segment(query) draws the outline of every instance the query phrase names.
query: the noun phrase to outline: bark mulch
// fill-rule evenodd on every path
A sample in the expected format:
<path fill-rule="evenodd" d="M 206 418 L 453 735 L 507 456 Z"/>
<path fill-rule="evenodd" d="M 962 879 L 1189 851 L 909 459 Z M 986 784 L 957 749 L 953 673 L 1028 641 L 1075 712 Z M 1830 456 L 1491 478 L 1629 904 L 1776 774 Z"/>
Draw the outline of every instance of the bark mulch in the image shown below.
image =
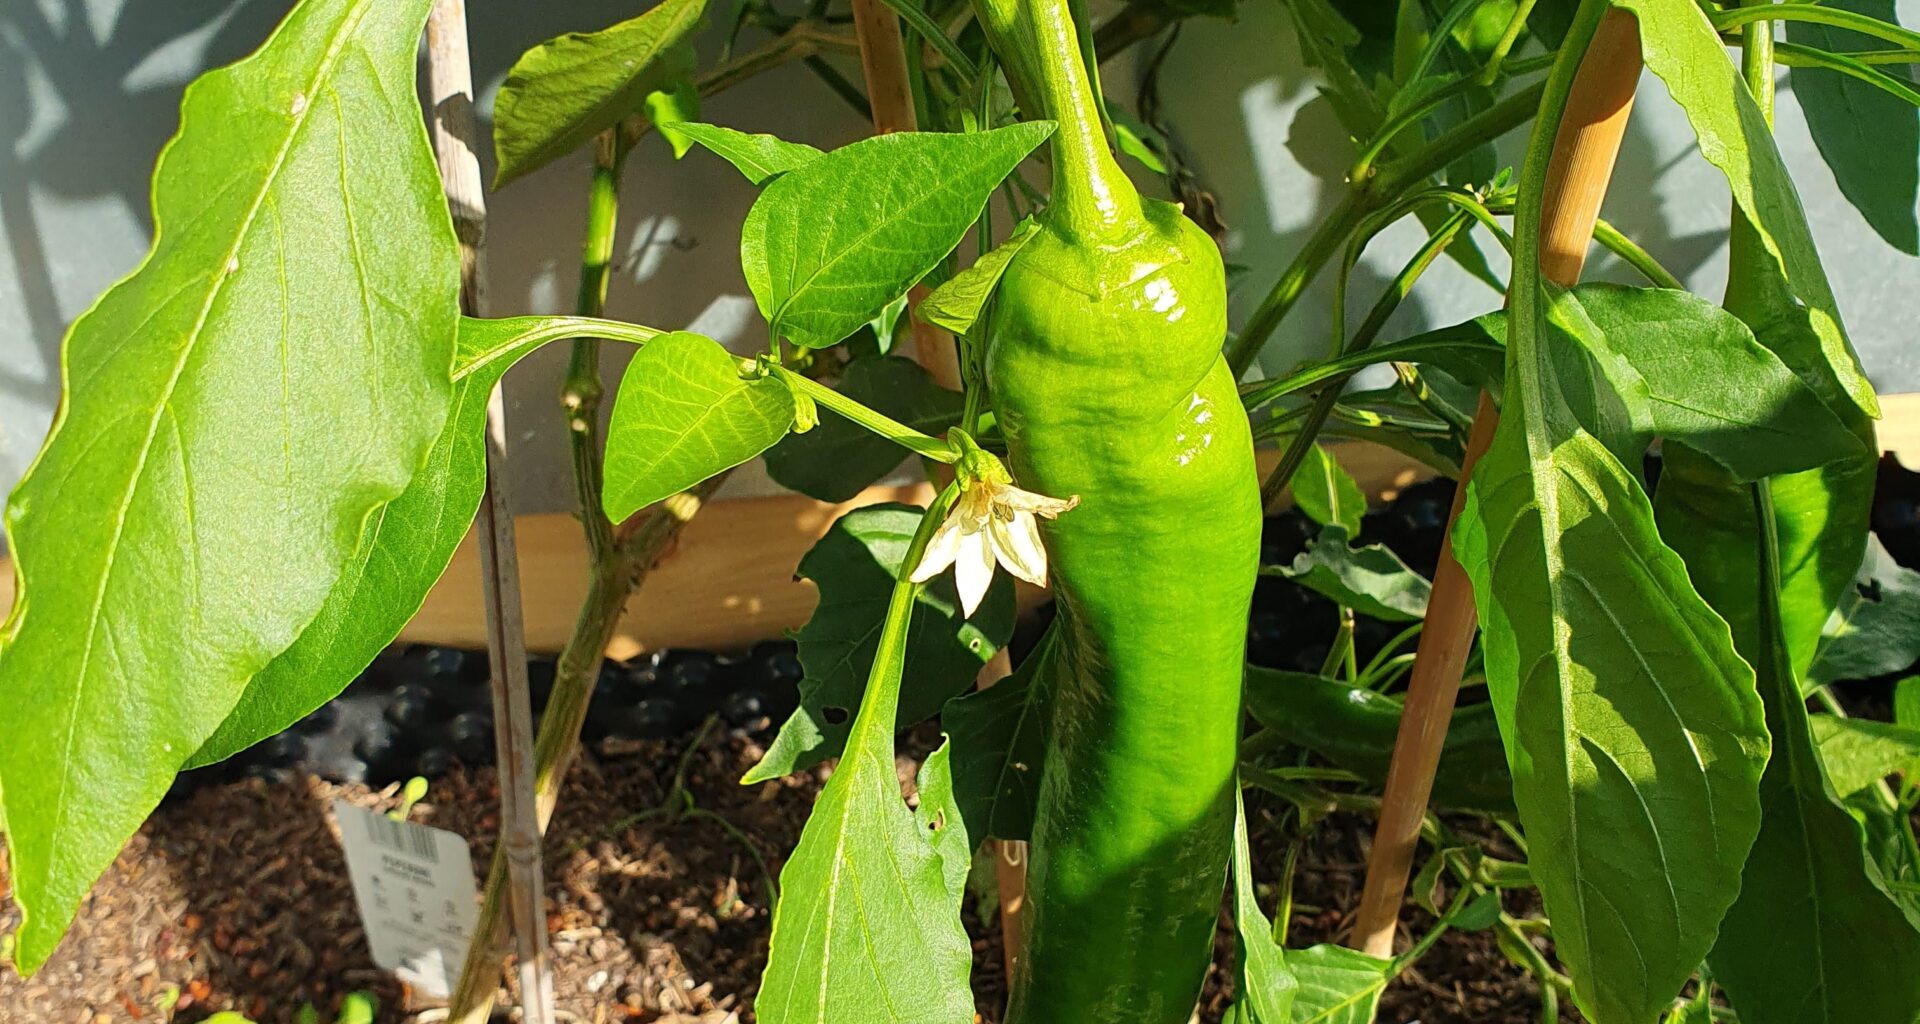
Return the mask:
<path fill-rule="evenodd" d="M 344 994 L 362 988 L 379 996 L 381 1024 L 435 1021 L 434 1009 L 371 964 L 328 808 L 336 797 L 383 810 L 397 804 L 397 793 L 302 776 L 283 782 L 248 781 L 209 787 L 162 805 L 94 889 L 54 958 L 29 981 L 0 963 L 0 1024 L 116 1024 L 120 1022 L 197 1022 L 219 1010 L 241 1010 L 264 1024 L 290 1023 L 302 1002 L 315 1002 L 326 1020 Z M 584 758 L 570 781 L 545 847 L 558 1007 L 575 1023 L 729 1024 L 752 1021 L 751 1000 L 766 958 L 769 919 L 766 878 L 796 841 L 825 770 L 746 789 L 735 782 L 762 752 L 755 737 L 713 730 L 695 750 L 685 741 L 640 744 Z M 1536 984 L 1497 950 L 1490 933 L 1451 933 L 1388 989 L 1378 1019 L 1387 1024 L 1534 1024 L 1540 1015 Z M 1372 821 L 1338 814 L 1316 829 L 1300 854 L 1289 945 L 1337 940 L 1357 899 Z M 457 769 L 434 783 L 412 818 L 472 837 L 477 874 L 484 874 L 498 825 L 492 772 Z M 981 921 L 970 895 L 965 913 L 976 951 L 974 986 L 982 1024 L 996 1024 L 1005 1000 L 998 925 Z M 1215 1022 L 1231 1000 L 1232 935 L 1225 917 L 1201 1005 L 1202 1022 Z M 899 772 L 905 784 L 939 736 L 923 729 L 903 741 Z M 1286 850 L 1280 833 L 1255 821 L 1256 858 L 1263 866 L 1283 863 Z M 686 791 L 706 814 L 672 816 L 662 811 L 684 758 Z M 0 934 L 18 924 L 18 910 L 0 900 Z M 1424 930 L 1429 920 L 1410 909 L 1407 930 Z M 1510 895 L 1509 912 L 1530 910 Z M 0 894 L 9 884 L 0 858 Z"/>

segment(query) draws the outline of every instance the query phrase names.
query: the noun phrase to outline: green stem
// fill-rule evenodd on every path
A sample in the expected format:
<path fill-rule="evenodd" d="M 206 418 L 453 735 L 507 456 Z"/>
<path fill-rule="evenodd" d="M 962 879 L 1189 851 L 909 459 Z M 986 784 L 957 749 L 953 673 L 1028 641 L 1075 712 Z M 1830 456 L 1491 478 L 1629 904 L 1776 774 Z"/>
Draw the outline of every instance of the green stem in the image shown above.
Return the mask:
<path fill-rule="evenodd" d="M 1605 248 L 1619 257 L 1654 286 L 1675 290 L 1686 290 L 1684 284 L 1647 251 L 1604 219 L 1595 218 L 1594 238 Z"/>
<path fill-rule="evenodd" d="M 863 742 L 885 740 L 890 746 L 895 725 L 906 654 L 906 642 L 915 600 L 924 584 L 912 582 L 911 575 L 921 561 L 932 538 L 960 493 L 957 480 L 943 489 L 924 514 L 902 560 L 898 576 L 893 585 L 862 700 L 851 727 L 846 747 L 850 751 Z"/>
<path fill-rule="evenodd" d="M 1920 89 L 1916 89 L 1911 82 L 1879 70 L 1849 54 L 1842 54 L 1779 40 L 1773 44 L 1778 63 L 1794 67 L 1810 67 L 1826 69 L 1851 77 L 1880 89 L 1909 104 L 1920 106 Z M 1911 56 L 1920 60 L 1920 52 L 1912 52 Z"/>
<path fill-rule="evenodd" d="M 1244 405 L 1252 411 L 1283 397 L 1311 388 L 1324 382 L 1345 378 L 1369 366 L 1387 362 L 1417 362 L 1434 355 L 1464 349 L 1479 349 L 1496 356 L 1505 350 L 1500 344 L 1463 338 L 1453 339 L 1421 336 L 1370 347 L 1321 362 L 1284 377 L 1268 379 L 1250 388 L 1242 397 Z"/>
<path fill-rule="evenodd" d="M 1428 36 L 1426 43 L 1412 64 L 1406 69 L 1403 82 L 1409 85 L 1425 77 L 1449 42 L 1454 28 L 1468 15 L 1478 9 L 1483 0 L 1457 0 L 1435 24 Z"/>
<path fill-rule="evenodd" d="M 958 461 L 959 456 L 947 441 L 933 437 L 899 422 L 820 383 L 777 364 L 767 364 L 767 370 L 794 392 L 807 398 L 880 436 L 899 444 L 915 454 L 936 461 L 950 464 Z M 742 359 L 743 368 L 755 367 L 754 361 Z"/>
<path fill-rule="evenodd" d="M 1502 35 L 1495 45 L 1480 75 L 1480 83 L 1490 87 L 1500 81 L 1503 73 L 1502 66 L 1525 26 L 1537 0 L 1520 0 Z"/>
<path fill-rule="evenodd" d="M 971 59 L 927 14 L 916 0 L 881 0 L 890 8 L 911 28 L 937 50 L 946 61 L 970 84 L 977 78 L 980 71 Z"/>
<path fill-rule="evenodd" d="M 1535 82 L 1505 98 L 1382 168 L 1369 182 L 1357 183 L 1385 202 L 1412 185 L 1423 182 L 1481 144 L 1495 140 L 1533 117 L 1539 109 L 1547 82 Z"/>
<path fill-rule="evenodd" d="M 1810 3 L 1745 4 L 1738 9 L 1719 12 L 1709 16 L 1716 29 L 1722 31 L 1770 21 L 1802 21 L 1851 30 L 1888 41 L 1908 49 L 1920 49 L 1920 33 L 1865 15 L 1839 8 Z"/>
<path fill-rule="evenodd" d="M 1348 172 L 1349 182 L 1364 182 L 1373 175 L 1375 161 L 1399 135 L 1417 124 L 1435 108 L 1463 93 L 1487 85 L 1482 79 L 1483 70 L 1460 74 L 1427 94 L 1384 124 L 1358 156 Z M 1550 67 L 1554 58 L 1552 53 L 1489 66 L 1499 78 L 1530 73 Z"/>
<path fill-rule="evenodd" d="M 1364 218 L 1370 205 L 1365 193 L 1350 190 L 1330 214 L 1320 222 L 1228 349 L 1228 363 L 1236 379 L 1244 376 L 1272 333 L 1285 318 L 1326 263 L 1339 249 L 1344 240 Z"/>
<path fill-rule="evenodd" d="M 597 564 L 608 558 L 613 545 L 613 525 L 602 512 L 601 444 L 598 411 L 604 394 L 599 367 L 600 339 L 582 336 L 575 341 L 561 397 L 567 423 L 578 515 L 584 528 L 590 560 Z M 576 313 L 583 317 L 600 317 L 604 312 L 618 212 L 618 187 L 627 147 L 618 128 L 604 132 L 595 140 L 593 174 L 588 195 L 588 208 Z"/>
<path fill-rule="evenodd" d="M 1047 213 L 1055 227 L 1080 238 L 1099 239 L 1131 232 L 1141 216 L 1140 198 L 1111 153 L 1103 130 L 1104 112 L 1099 108 L 1081 49 L 1078 30 L 1069 5 L 1061 0 L 989 0 L 983 5 L 1001 10 L 1012 6 L 1020 51 L 1033 55 L 1034 84 L 1048 116 L 1058 124 L 1052 139 L 1052 189 Z"/>
<path fill-rule="evenodd" d="M 1337 356 L 1365 351 L 1418 279 L 1469 222 L 1470 214 L 1462 209 L 1449 216 L 1399 272 L 1375 304 L 1350 342 L 1343 342 L 1346 283 L 1350 271 L 1367 242 L 1394 220 L 1417 207 L 1420 203 L 1408 200 L 1366 218 L 1353 236 L 1336 283 L 1334 306 L 1334 334 L 1336 346 L 1344 346 Z M 1337 404 L 1345 377 L 1332 380 L 1322 389 L 1274 471 L 1261 485 L 1262 508 L 1270 507 L 1289 484 Z"/>

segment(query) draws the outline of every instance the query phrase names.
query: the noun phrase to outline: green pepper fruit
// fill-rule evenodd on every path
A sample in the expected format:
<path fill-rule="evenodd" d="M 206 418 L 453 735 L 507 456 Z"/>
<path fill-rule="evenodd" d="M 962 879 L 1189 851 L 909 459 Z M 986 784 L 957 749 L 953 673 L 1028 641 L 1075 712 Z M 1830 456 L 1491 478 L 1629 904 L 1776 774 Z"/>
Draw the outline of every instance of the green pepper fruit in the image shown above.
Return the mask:
<path fill-rule="evenodd" d="M 1079 508 L 1041 525 L 1059 604 L 1058 633 L 1037 669 L 1055 697 L 1030 853 L 1030 917 L 1007 1024 L 1185 1024 L 1206 973 L 1230 850 L 1245 632 L 1258 561 L 1260 502 L 1250 429 L 1223 357 L 1226 299 L 1222 260 L 1213 241 L 1172 204 L 1141 199 L 1107 148 L 1070 15 L 1058 0 L 982 0 L 992 38 L 1020 48 L 1059 129 L 1053 140 L 1053 192 L 1036 233 L 1008 264 L 989 325 L 988 379 L 1018 485 L 1047 495 L 1080 497 Z"/>

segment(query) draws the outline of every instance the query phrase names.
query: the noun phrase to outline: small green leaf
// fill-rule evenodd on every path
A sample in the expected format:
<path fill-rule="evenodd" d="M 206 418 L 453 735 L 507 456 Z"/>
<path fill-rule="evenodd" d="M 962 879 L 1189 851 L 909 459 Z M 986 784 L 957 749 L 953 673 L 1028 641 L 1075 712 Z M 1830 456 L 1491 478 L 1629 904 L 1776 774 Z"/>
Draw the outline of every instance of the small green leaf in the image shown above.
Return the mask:
<path fill-rule="evenodd" d="M 746 785 L 800 771 L 842 753 L 881 634 L 881 616 L 922 510 L 909 506 L 881 503 L 844 514 L 801 561 L 796 573 L 817 583 L 821 597 L 810 620 L 795 634 L 804 675 L 800 685 L 800 705 L 782 726 L 763 758 L 741 779 Z M 982 666 L 1011 635 L 1014 612 L 1012 586 L 1006 574 L 999 574 L 971 621 L 962 614 L 949 573 L 919 589 L 914 619 L 906 641 L 913 670 L 895 703 L 902 728 L 932 717 L 948 699 L 971 685 Z"/>
<path fill-rule="evenodd" d="M 1302 950 L 1287 951 L 1287 963 L 1298 985 L 1291 1012 L 1292 1024 L 1373 1024 L 1382 993 L 1392 974 L 1394 963 L 1337 945 L 1321 944 Z"/>
<path fill-rule="evenodd" d="M 1876 538 L 1869 538 L 1867 553 L 1853 587 L 1843 593 L 1825 628 L 1805 682 L 1810 686 L 1848 679 L 1869 679 L 1902 671 L 1920 661 L 1920 573 L 1897 564 Z"/>
<path fill-rule="evenodd" d="M 1165 144 L 1159 133 L 1122 108 L 1109 105 L 1107 109 L 1114 131 L 1115 141 L 1120 152 L 1130 157 L 1152 172 L 1163 175 L 1168 173 L 1167 166 L 1154 147 L 1156 143 Z"/>
<path fill-rule="evenodd" d="M 1432 585 L 1383 545 L 1351 546 L 1345 525 L 1327 524 L 1289 566 L 1261 570 L 1265 574 L 1282 575 L 1358 613 L 1385 621 L 1419 622 L 1424 616 Z"/>
<path fill-rule="evenodd" d="M 960 134 L 901 132 L 862 140 L 829 153 L 772 181 L 749 212 L 742 229 L 741 262 L 750 290 L 775 333 L 803 347 L 822 348 L 846 338 L 934 268 L 976 222 L 980 210 L 997 185 L 1054 130 L 1052 122 L 1035 120 L 985 132 Z"/>
<path fill-rule="evenodd" d="M 1894 719 L 1897 724 L 1910 728 L 1920 729 L 1920 676 L 1910 676 L 1898 681 L 1894 689 L 1893 705 Z"/>
<path fill-rule="evenodd" d="M 1915 204 L 1920 195 L 1920 118 L 1914 107 L 1870 84 L 1832 70 L 1805 66 L 1790 68 L 1793 93 L 1805 113 L 1810 134 L 1841 191 L 1884 241 L 1907 254 L 1920 255 L 1920 221 L 1916 221 Z M 1787 40 L 1839 54 L 1882 48 L 1885 44 L 1856 32 L 1807 21 L 1789 20 L 1785 26 Z M 1825 6 L 1862 14 L 1897 25 L 1897 0 L 1826 0 Z M 1877 69 L 1908 80 L 1912 72 L 1898 64 Z"/>
<path fill-rule="evenodd" d="M 1344 527 L 1350 537 L 1360 532 L 1362 518 L 1366 510 L 1366 498 L 1358 485 L 1323 446 L 1315 443 L 1309 449 L 1305 460 L 1291 483 L 1292 493 L 1300 510 L 1318 523 Z"/>
<path fill-rule="evenodd" d="M 1232 878 L 1236 947 L 1235 1000 L 1223 1019 L 1230 1024 L 1289 1024 L 1299 984 L 1287 966 L 1286 953 L 1273 938 L 1273 927 L 1259 905 L 1254 887 L 1244 799 L 1236 786 L 1235 841 L 1231 874 Z"/>
<path fill-rule="evenodd" d="M 895 766 L 894 734 L 916 586 L 902 581 L 890 588 L 870 674 L 840 762 L 820 794 L 793 853 L 782 870 L 767 963 L 754 1010 L 765 1024 L 965 1024 L 975 1018 L 968 978 L 973 953 L 959 915 L 966 865 L 965 850 L 943 855 L 956 837 L 942 837 L 905 807 Z M 920 530 L 915 540 L 902 545 L 895 562 L 923 549 L 928 530 Z"/>
<path fill-rule="evenodd" d="M 828 416 L 813 430 L 788 436 L 764 455 L 769 476 L 782 486 L 832 504 L 849 501 L 902 463 L 903 453 L 898 444 L 840 416 Z M 912 360 L 891 356 L 865 356 L 849 362 L 836 389 L 844 395 L 924 433 L 938 437 L 959 421 L 964 408 L 962 395 L 937 386 L 927 372 Z"/>
<path fill-rule="evenodd" d="M 510 70 L 494 104 L 494 135 L 497 165 L 494 187 L 498 188 L 587 144 L 596 134 L 641 111 L 648 95 L 689 76 L 696 60 L 688 41 L 702 23 L 707 0 L 664 0 L 641 15 L 596 32 L 570 33 L 542 43 L 523 53 Z"/>
<path fill-rule="evenodd" d="M 1920 765 L 1920 730 L 1889 723 L 1823 714 L 1809 717 L 1813 739 L 1819 750 L 1819 758 L 1836 793 L 1843 798 L 1896 774 L 1913 778 Z"/>
<path fill-rule="evenodd" d="M 611 520 L 619 522 L 640 509 L 756 456 L 786 436 L 796 416 L 793 398 L 786 386 L 773 378 L 742 379 L 738 360 L 713 340 L 684 331 L 659 337 L 642 347 L 626 368 L 612 413 L 606 441 L 604 510 Z"/>
<path fill-rule="evenodd" d="M 1247 712 L 1262 726 L 1272 730 L 1292 746 L 1311 751 L 1337 766 L 1358 773 L 1377 785 L 1385 782 L 1403 710 L 1398 699 L 1316 675 L 1248 666 L 1244 695 Z M 1480 703 L 1457 706 L 1452 715 L 1432 792 L 1433 803 L 1441 807 L 1512 814 L 1511 781 L 1492 705 Z"/>
<path fill-rule="evenodd" d="M 1631 12 L 1638 21 L 1646 66 L 1664 81 L 1699 137 L 1701 154 L 1727 177 L 1736 207 L 1754 229 L 1779 286 L 1806 307 L 1796 312 L 1807 324 L 1806 344 L 1776 345 L 1756 326 L 1756 333 L 1839 414 L 1849 405 L 1870 417 L 1879 415 L 1878 401 L 1850 345 L 1793 181 L 1773 140 L 1769 126 L 1731 60 L 1717 32 L 1693 0 L 1614 0 L 1614 6 Z"/>
<path fill-rule="evenodd" d="M 872 331 L 878 353 L 884 355 L 892 351 L 896 343 L 903 316 L 907 311 L 909 296 L 908 292 L 903 292 L 894 299 L 888 302 L 868 325 Z"/>
<path fill-rule="evenodd" d="M 969 334 L 1013 257 L 1038 230 L 1038 223 L 1029 218 L 1022 221 L 1007 239 L 925 297 L 916 309 L 916 315 L 925 322 L 945 329 L 957 335 Z"/>
<path fill-rule="evenodd" d="M 308 0 L 296 7 L 255 55 L 196 80 L 182 100 L 180 131 L 161 155 L 153 183 L 155 240 L 147 259 L 74 323 L 64 344 L 62 405 L 45 446 L 10 498 L 6 521 L 20 586 L 0 660 L 6 739 L 0 746 L 14 896 L 24 911 L 14 960 L 29 974 L 51 953 L 88 888 L 158 802 L 180 764 L 216 730 L 255 675 L 297 639 L 353 563 L 367 517 L 406 490 L 446 420 L 457 313 L 458 255 L 415 95 L 415 61 L 427 0 Z"/>
<path fill-rule="evenodd" d="M 914 819 L 940 858 L 949 894 L 954 905 L 958 906 L 963 900 L 972 866 L 973 843 L 956 800 L 950 762 L 951 740 L 942 743 L 923 763 L 916 779 L 918 801 Z"/>
<path fill-rule="evenodd" d="M 800 143 L 789 142 L 768 134 L 750 134 L 716 125 L 690 122 L 675 126 L 677 134 L 700 144 L 735 167 L 754 185 L 763 185 L 781 175 L 810 163 L 823 155 L 819 149 Z"/>
<path fill-rule="evenodd" d="M 644 109 L 654 127 L 671 148 L 676 159 L 682 158 L 695 142 L 679 127 L 698 118 L 700 109 L 700 95 L 691 78 L 682 78 L 669 89 L 655 91 L 648 94 L 644 102 Z"/>
<path fill-rule="evenodd" d="M 1038 678 L 1038 667 L 1044 663 L 1042 655 L 1053 641 L 1054 630 L 1050 628 L 1037 646 L 1008 677 L 987 688 L 967 692 L 949 701 L 941 712 L 942 723 L 954 747 L 952 771 L 957 802 L 976 841 L 989 837 L 1022 841 L 1029 839 L 1037 802 L 1041 768 L 1046 755 L 1050 692 L 1047 680 Z"/>

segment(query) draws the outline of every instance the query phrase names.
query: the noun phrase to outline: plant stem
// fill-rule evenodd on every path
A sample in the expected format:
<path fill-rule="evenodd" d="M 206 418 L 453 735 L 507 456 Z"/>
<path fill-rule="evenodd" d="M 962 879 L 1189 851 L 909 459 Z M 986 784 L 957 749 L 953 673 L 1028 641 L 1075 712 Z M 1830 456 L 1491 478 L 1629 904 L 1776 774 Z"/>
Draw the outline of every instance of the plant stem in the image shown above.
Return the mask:
<path fill-rule="evenodd" d="M 1778 20 L 1811 22 L 1850 30 L 1885 40 L 1910 49 L 1920 49 L 1920 33 L 1873 17 L 1841 8 L 1811 3 L 1767 3 L 1763 4 L 1746 4 L 1736 9 L 1711 14 L 1710 19 L 1716 29 L 1723 31 L 1733 28 Z M 1762 33 L 1743 33 L 1743 37 L 1758 42 L 1763 36 L 1770 50 L 1771 35 L 1769 31 Z M 1772 61 L 1770 52 L 1765 63 L 1771 68 Z"/>
<path fill-rule="evenodd" d="M 893 441 L 919 456 L 947 464 L 958 462 L 959 455 L 949 443 L 901 423 L 820 383 L 777 364 L 767 364 L 768 371 L 797 394 L 806 397 L 878 435 Z"/>
<path fill-rule="evenodd" d="M 1419 100 L 1393 117 L 1375 132 L 1348 172 L 1348 181 L 1363 182 L 1372 176 L 1374 163 L 1395 138 L 1424 119 L 1431 111 L 1447 101 L 1471 89 L 1485 87 L 1488 83 L 1482 80 L 1483 70 L 1459 74 L 1447 83 L 1426 94 Z M 1547 54 L 1488 66 L 1498 78 L 1544 70 L 1552 64 L 1553 54 Z"/>
<path fill-rule="evenodd" d="M 1347 193 L 1333 211 L 1320 222 L 1229 347 L 1227 354 L 1228 363 L 1236 379 L 1244 376 L 1274 330 L 1290 312 L 1321 269 L 1365 216 L 1370 206 L 1368 193 L 1355 190 Z"/>

